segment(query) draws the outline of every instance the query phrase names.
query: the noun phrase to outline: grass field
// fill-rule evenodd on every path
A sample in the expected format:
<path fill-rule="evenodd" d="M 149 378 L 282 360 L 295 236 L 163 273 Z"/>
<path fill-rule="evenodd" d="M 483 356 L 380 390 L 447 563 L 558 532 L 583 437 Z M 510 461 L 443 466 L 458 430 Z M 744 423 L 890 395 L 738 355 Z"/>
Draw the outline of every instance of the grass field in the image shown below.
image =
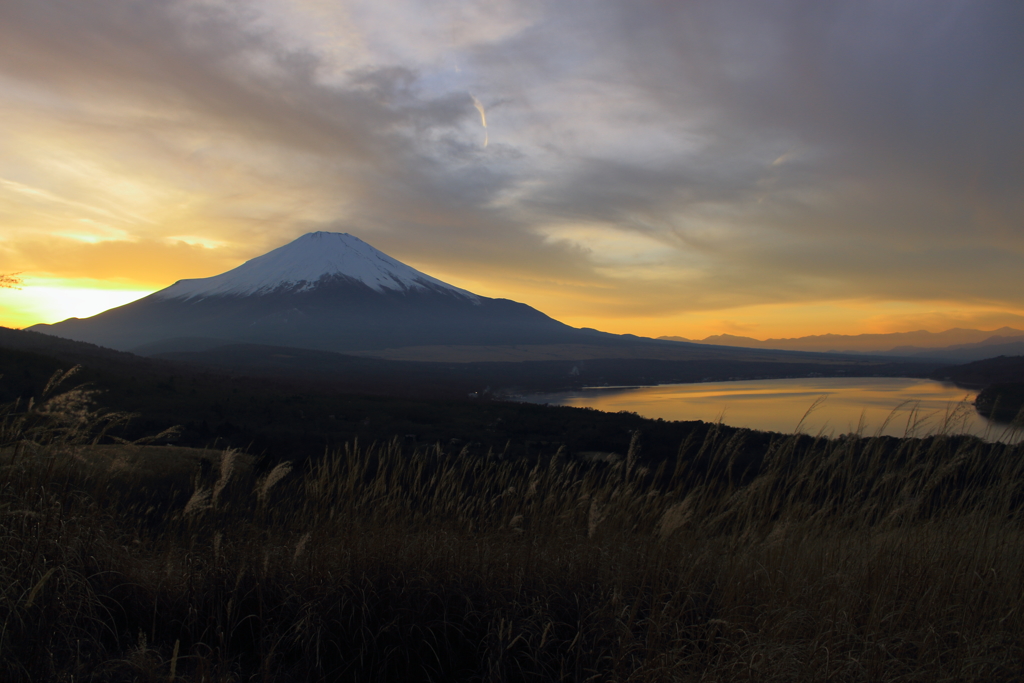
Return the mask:
<path fill-rule="evenodd" d="M 243 453 L 110 443 L 123 416 L 96 412 L 86 392 L 51 389 L 37 404 L 6 406 L 0 423 L 0 681 L 548 681 L 1016 681 L 1024 677 L 1024 449 L 943 433 L 921 439 L 785 436 L 719 428 L 696 430 L 671 454 L 646 453 L 640 432 L 620 462 L 581 461 L 556 448 L 531 458 L 384 443 L 350 443 L 294 469 L 287 462 L 256 468 Z"/>

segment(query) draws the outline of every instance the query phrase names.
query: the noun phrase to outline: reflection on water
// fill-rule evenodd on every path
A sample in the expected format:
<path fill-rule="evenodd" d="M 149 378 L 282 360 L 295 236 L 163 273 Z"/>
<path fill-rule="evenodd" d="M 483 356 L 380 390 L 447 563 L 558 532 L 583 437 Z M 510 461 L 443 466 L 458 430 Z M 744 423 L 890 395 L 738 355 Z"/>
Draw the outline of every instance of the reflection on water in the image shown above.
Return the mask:
<path fill-rule="evenodd" d="M 892 436 L 923 435 L 943 431 L 950 433 L 969 433 L 994 441 L 1018 441 L 1003 426 L 981 418 L 971 403 L 977 394 L 952 385 L 929 380 L 906 378 L 806 378 L 665 385 L 629 388 L 590 388 L 579 391 L 528 397 L 526 401 L 593 408 L 608 412 L 631 411 L 650 419 L 720 421 L 727 425 L 787 433 L 797 431 L 835 436 L 856 431 L 868 436 L 879 433 Z"/>

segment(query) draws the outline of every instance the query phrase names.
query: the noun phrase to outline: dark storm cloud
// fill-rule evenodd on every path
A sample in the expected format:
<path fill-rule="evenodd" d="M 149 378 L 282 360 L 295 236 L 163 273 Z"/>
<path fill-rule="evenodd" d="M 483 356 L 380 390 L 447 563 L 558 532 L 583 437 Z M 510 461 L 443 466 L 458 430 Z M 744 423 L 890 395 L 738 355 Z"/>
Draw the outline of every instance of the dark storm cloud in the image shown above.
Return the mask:
<path fill-rule="evenodd" d="M 675 109 L 688 106 L 677 97 L 695 95 L 714 106 L 723 123 L 744 130 L 754 125 L 758 132 L 793 132 L 812 144 L 843 145 L 846 151 L 881 160 L 915 160 L 915 166 L 940 160 L 946 173 L 949 161 L 972 161 L 992 171 L 1020 171 L 1022 162 L 1002 143 L 1008 138 L 1020 141 L 1014 119 L 1024 101 L 1019 75 L 1024 64 L 1024 6 L 1010 2 L 935 2 L 926 4 L 905 1 L 853 3 L 800 1 L 761 3 L 723 1 L 715 3 L 669 3 L 623 7 L 620 15 L 624 48 L 619 54 L 651 94 Z M 689 88 L 672 89 L 672 79 L 684 81 Z"/>
<path fill-rule="evenodd" d="M 374 101 L 374 95 L 388 91 L 389 81 L 401 81 L 401 74 L 380 74 L 373 86 L 345 92 L 315 88 L 316 60 L 310 55 L 286 53 L 270 38 L 241 30 L 228 12 L 198 11 L 181 2 L 128 2 L 124 0 L 57 0 L 40 2 L 5 1 L 0 26 L 0 62 L 5 75 L 51 87 L 74 101 L 96 105 L 129 102 L 165 107 L 168 118 L 183 112 L 246 131 L 253 136 L 307 149 L 325 149 L 353 155 L 366 154 L 378 128 L 367 125 L 364 119 L 375 118 L 385 125 L 394 122 L 395 113 Z M 270 58 L 261 72 L 246 64 L 249 57 Z"/>
<path fill-rule="evenodd" d="M 1024 136 L 1019 122 L 1024 111 L 1024 7 L 1018 3 L 934 2 L 816 2 L 624 2 L 564 41 L 591 52 L 641 95 L 634 100 L 638 109 L 658 109 L 666 120 L 699 118 L 700 151 L 647 163 L 580 157 L 573 173 L 555 179 L 535 198 L 539 210 L 587 220 L 607 220 L 621 228 L 683 239 L 683 248 L 707 253 L 705 285 L 774 292 L 781 298 L 850 295 L 921 298 L 954 296 L 998 298 L 1019 306 L 1012 256 L 1024 253 L 1021 182 L 1024 178 Z M 564 15 L 547 30 L 571 33 L 571 17 Z M 706 230 L 714 206 L 722 207 L 715 232 Z"/>

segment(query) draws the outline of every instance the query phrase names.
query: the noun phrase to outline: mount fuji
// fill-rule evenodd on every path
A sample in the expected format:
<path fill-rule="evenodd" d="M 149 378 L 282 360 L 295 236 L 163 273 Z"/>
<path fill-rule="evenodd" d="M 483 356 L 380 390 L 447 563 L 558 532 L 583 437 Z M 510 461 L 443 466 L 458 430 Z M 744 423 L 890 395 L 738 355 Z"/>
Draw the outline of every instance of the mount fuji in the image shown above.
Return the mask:
<path fill-rule="evenodd" d="M 139 300 L 84 319 L 73 318 L 50 325 L 35 325 L 30 330 L 117 349 L 145 353 L 208 348 L 222 344 L 247 343 L 346 352 L 367 352 L 413 346 L 608 343 L 621 337 L 569 327 L 526 305 L 509 300 L 483 297 L 443 282 L 402 263 L 349 234 L 314 231 L 231 270 L 209 278 L 183 280 Z"/>

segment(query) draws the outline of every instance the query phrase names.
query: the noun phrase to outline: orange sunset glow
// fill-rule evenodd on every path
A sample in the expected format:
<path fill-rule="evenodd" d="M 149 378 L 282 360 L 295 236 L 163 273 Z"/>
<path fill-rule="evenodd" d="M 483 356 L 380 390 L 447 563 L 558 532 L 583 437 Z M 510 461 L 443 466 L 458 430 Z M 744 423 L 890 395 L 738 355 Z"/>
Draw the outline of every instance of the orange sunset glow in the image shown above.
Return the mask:
<path fill-rule="evenodd" d="M 419 270 L 481 295 L 519 300 L 573 326 L 656 337 L 734 334 L 758 338 L 1024 326 L 1022 199 L 1022 48 L 996 10 L 986 5 L 927 11 L 910 3 L 824 4 L 820 12 L 798 18 L 750 3 L 606 4 L 583 24 L 558 3 L 391 3 L 264 0 L 259 2 L 62 0 L 4 3 L 0 24 L 0 273 L 21 273 L 21 289 L 0 288 L 0 325 L 17 328 L 96 314 L 186 279 L 217 275 L 312 230 L 346 231 Z"/>

